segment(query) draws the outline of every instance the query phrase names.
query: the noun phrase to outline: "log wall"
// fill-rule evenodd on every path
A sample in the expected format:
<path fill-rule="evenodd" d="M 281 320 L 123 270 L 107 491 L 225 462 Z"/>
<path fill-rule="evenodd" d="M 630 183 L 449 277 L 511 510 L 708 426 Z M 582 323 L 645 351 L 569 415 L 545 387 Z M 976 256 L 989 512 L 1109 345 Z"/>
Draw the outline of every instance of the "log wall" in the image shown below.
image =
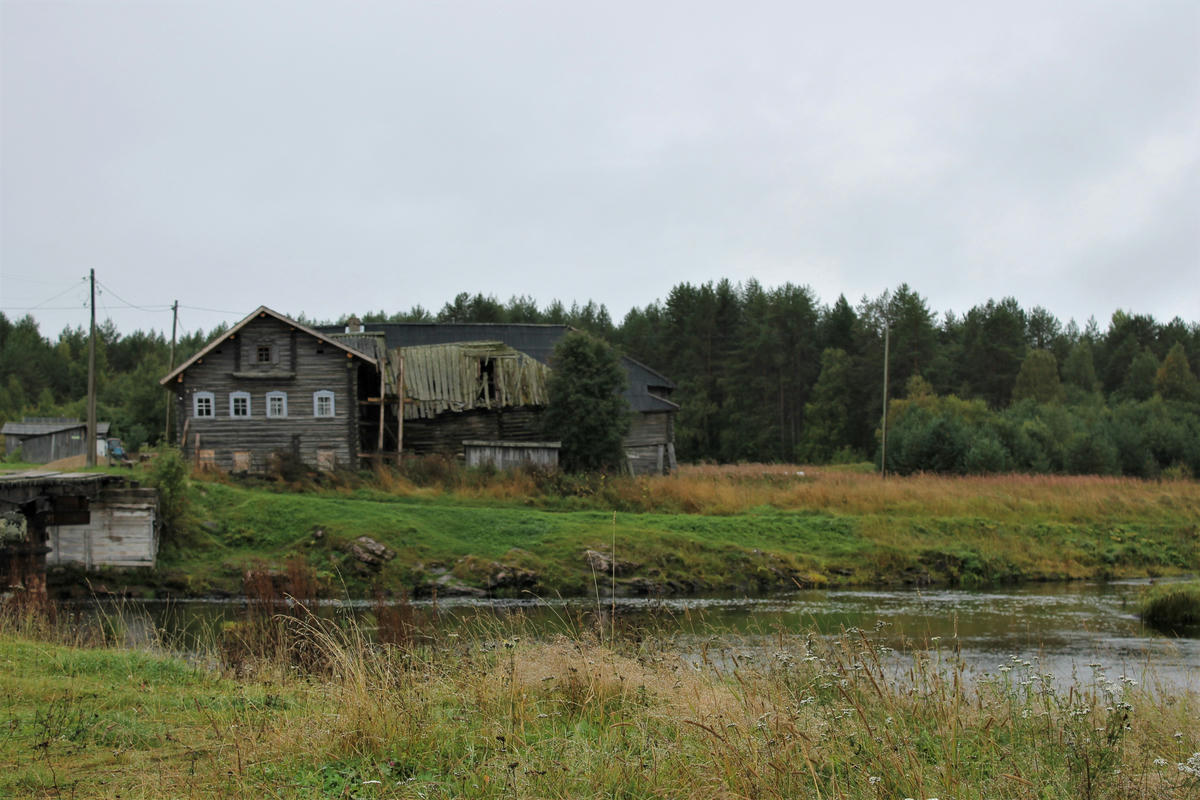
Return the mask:
<path fill-rule="evenodd" d="M 268 315 L 252 321 L 188 369 L 170 386 L 176 397 L 181 447 L 188 458 L 226 470 L 265 470 L 274 452 L 287 452 L 311 465 L 333 463 L 342 467 L 356 467 L 359 447 L 358 414 L 359 377 L 358 367 L 361 361 Z M 334 393 L 334 417 L 315 417 L 314 393 L 327 390 Z M 280 418 L 267 416 L 267 393 L 286 392 L 288 416 Z M 230 393 L 244 391 L 250 394 L 250 417 L 231 417 Z M 195 417 L 194 400 L 197 391 L 214 393 L 214 417 Z M 272 347 L 270 361 L 258 362 L 258 346 Z M 364 392 L 378 393 L 378 387 L 363 387 Z"/>

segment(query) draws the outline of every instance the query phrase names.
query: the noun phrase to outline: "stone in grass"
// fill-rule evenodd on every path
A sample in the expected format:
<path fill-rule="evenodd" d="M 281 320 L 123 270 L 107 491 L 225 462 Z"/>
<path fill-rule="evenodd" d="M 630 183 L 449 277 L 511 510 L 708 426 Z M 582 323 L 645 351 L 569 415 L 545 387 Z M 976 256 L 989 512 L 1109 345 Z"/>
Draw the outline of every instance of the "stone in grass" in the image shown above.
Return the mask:
<path fill-rule="evenodd" d="M 611 575 L 615 573 L 618 577 L 625 575 L 637 569 L 639 564 L 629 561 L 615 559 L 604 553 L 595 550 L 587 549 L 582 556 L 591 570 L 600 575 Z"/>
<path fill-rule="evenodd" d="M 386 546 L 367 536 L 360 536 L 352 542 L 349 548 L 349 553 L 358 563 L 360 569 L 367 572 L 377 572 L 388 561 L 396 557 L 396 553 Z"/>

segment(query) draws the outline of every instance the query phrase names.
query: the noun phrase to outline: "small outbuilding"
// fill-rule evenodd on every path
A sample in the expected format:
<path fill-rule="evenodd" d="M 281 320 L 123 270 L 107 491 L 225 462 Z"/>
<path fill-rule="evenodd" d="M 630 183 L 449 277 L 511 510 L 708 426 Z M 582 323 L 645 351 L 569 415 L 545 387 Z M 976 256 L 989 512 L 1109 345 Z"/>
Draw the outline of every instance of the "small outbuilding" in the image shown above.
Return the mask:
<path fill-rule="evenodd" d="M 87 454 L 87 423 L 74 418 L 42 417 L 26 417 L 20 422 L 6 422 L 0 432 L 4 437 L 6 455 L 10 456 L 20 449 L 22 461 L 41 464 Z M 99 422 L 97 426 L 95 447 L 98 456 L 104 456 L 106 452 L 105 446 L 110 426 L 109 422 Z"/>

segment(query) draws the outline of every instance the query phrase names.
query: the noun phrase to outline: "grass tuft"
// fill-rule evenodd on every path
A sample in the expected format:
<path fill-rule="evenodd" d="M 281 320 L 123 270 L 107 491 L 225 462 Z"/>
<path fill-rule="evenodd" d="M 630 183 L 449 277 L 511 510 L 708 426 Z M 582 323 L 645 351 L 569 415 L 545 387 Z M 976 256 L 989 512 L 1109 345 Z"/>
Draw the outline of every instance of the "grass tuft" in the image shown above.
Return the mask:
<path fill-rule="evenodd" d="M 1159 584 L 1148 588 L 1141 601 L 1139 614 L 1146 623 L 1155 627 L 1169 630 L 1200 626 L 1200 581 L 1184 581 Z"/>

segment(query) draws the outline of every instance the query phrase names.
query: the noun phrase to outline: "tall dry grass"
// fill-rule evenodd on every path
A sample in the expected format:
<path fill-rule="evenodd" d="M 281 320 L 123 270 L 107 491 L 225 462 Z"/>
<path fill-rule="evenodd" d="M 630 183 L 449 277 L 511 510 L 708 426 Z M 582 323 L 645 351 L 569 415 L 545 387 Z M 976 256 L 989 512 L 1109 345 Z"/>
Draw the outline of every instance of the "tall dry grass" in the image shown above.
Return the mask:
<path fill-rule="evenodd" d="M 673 476 L 629 476 L 613 475 L 567 476 L 524 471 L 489 472 L 468 470 L 442 463 L 438 469 L 411 469 L 405 474 L 383 468 L 374 477 L 375 486 L 389 493 L 547 504 L 563 501 L 627 511 L 729 515 L 764 507 L 855 515 L 984 516 L 997 520 L 1032 519 L 1072 522 L 1135 518 L 1148 521 L 1200 517 L 1200 482 L 1189 480 L 1144 480 L 1129 478 L 1016 474 L 960 477 L 925 474 L 883 479 L 874 473 L 798 465 L 756 464 L 724 465 L 683 465 Z"/>
<path fill-rule="evenodd" d="M 831 642 L 811 636 L 780 636 L 771 651 L 749 654 L 734 644 L 699 660 L 674 651 L 585 637 L 527 639 L 518 634 L 485 631 L 431 648 L 380 648 L 318 625 L 307 631 L 327 652 L 333 675 L 286 724 L 265 727 L 255 749 L 284 764 L 354 764 L 349 792 L 378 779 L 382 797 L 479 797 L 886 798 L 897 797 L 1012 798 L 1183 798 L 1200 796 L 1200 777 L 1179 769 L 1200 746 L 1200 731 L 1192 724 L 1200 708 L 1196 694 L 1156 697 L 1126 677 L 1096 673 L 1068 687 L 1057 686 L 1031 662 L 1010 659 L 986 680 L 970 681 L 950 650 L 918 650 L 905 668 L 867 632 L 852 631 Z"/>

